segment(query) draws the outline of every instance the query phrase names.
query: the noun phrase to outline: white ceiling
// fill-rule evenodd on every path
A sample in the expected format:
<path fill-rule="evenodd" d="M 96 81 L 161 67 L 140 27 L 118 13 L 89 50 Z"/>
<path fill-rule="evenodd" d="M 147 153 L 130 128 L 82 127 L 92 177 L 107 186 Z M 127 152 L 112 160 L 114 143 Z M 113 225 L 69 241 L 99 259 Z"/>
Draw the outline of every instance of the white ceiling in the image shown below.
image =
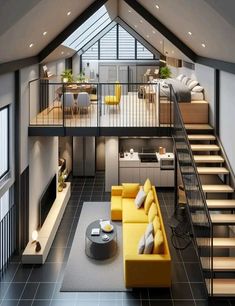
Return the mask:
<path fill-rule="evenodd" d="M 233 62 L 235 62 L 235 18 L 233 17 L 235 9 L 235 0 L 144 0 L 137 0 L 142 5 L 154 15 L 168 28 L 198 55 Z M 0 62 L 5 62 L 28 57 L 36 55 L 62 31 L 93 2 L 98 0 L 31 0 L 6 0 L 1 2 L 0 19 Z M 114 17 L 118 15 L 156 48 L 162 52 L 167 51 L 169 56 L 182 58 L 188 60 L 184 55 L 148 23 L 136 13 L 122 0 L 110 0 L 111 6 L 116 8 L 110 8 L 110 13 Z M 188 36 L 188 31 L 192 31 L 192 36 Z M 206 43 L 206 48 L 202 48 L 202 43 Z M 70 16 L 66 16 L 68 11 L 72 12 Z M 44 31 L 48 32 L 46 36 L 42 36 Z M 29 48 L 30 43 L 34 43 L 33 47 Z M 159 10 L 154 6 L 159 5 Z"/>
<path fill-rule="evenodd" d="M 1 7 L 0 30 L 6 24 L 4 33 L 0 33 L 0 62 L 6 62 L 36 55 L 61 32 L 95 0 L 78 1 L 78 0 L 44 0 L 38 1 L 34 0 L 22 0 L 18 1 L 14 0 L 6 0 L 11 2 L 10 5 L 5 5 L 4 17 L 2 15 L 2 9 Z M 21 12 L 12 18 L 11 26 L 9 25 L 8 16 L 12 10 L 17 10 Z M 28 6 L 23 5 L 22 10 L 18 4 L 25 3 L 27 2 Z M 42 36 L 44 31 L 48 32 L 46 36 Z M 67 16 L 67 11 L 71 11 L 71 15 Z M 34 43 L 33 47 L 29 48 L 30 43 Z"/>
<path fill-rule="evenodd" d="M 235 29 L 229 20 L 228 7 L 234 7 L 234 0 L 173 0 L 139 0 L 139 3 L 155 16 L 169 29 L 187 45 L 197 54 L 202 56 L 231 62 L 235 62 Z M 188 36 L 188 31 L 192 31 L 192 36 Z M 202 47 L 201 43 L 205 43 L 206 48 Z M 157 3 L 160 9 L 155 8 Z"/>

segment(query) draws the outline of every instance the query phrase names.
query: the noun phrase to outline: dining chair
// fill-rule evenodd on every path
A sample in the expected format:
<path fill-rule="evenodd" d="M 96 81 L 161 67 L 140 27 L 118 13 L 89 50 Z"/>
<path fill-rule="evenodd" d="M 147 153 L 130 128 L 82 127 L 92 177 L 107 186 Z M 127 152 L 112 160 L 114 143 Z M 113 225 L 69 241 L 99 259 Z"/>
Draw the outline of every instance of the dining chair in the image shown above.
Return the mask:
<path fill-rule="evenodd" d="M 88 109 L 91 104 L 90 97 L 88 93 L 86 92 L 81 92 L 79 93 L 78 94 L 77 101 L 77 105 L 79 110 L 79 114 L 80 114 L 82 109 L 84 108 L 87 109 L 87 113 L 88 113 Z"/>
<path fill-rule="evenodd" d="M 69 109 L 72 117 L 73 117 L 73 107 L 75 102 L 74 98 L 74 94 L 70 93 L 64 93 L 64 101 L 63 106 L 64 104 L 64 110 Z"/>

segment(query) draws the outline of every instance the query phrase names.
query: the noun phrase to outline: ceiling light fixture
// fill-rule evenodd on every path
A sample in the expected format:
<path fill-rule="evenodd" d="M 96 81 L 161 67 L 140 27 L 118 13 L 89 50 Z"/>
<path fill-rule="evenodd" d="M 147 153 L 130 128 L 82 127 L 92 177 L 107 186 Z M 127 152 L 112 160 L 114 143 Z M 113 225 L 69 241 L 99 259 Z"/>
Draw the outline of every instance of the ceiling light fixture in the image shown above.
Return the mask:
<path fill-rule="evenodd" d="M 140 23 L 143 23 L 143 21 L 144 20 L 140 19 Z"/>
<path fill-rule="evenodd" d="M 133 26 L 136 28 L 139 26 L 135 25 Z"/>
<path fill-rule="evenodd" d="M 146 35 L 147 38 L 151 37 L 149 36 L 151 35 Z"/>
<path fill-rule="evenodd" d="M 174 54 L 174 50 L 172 50 L 172 54 Z"/>
<path fill-rule="evenodd" d="M 201 44 L 203 48 L 207 48 L 206 47 L 205 43 L 203 43 Z"/>
<path fill-rule="evenodd" d="M 43 36 L 46 36 L 47 35 L 47 31 L 44 31 L 43 34 Z"/>
<path fill-rule="evenodd" d="M 191 36 L 192 36 L 192 32 L 190 31 L 187 33 Z"/>
<path fill-rule="evenodd" d="M 70 16 L 71 15 L 71 11 L 68 11 L 67 14 L 67 16 Z"/>
<path fill-rule="evenodd" d="M 129 13 L 131 13 L 131 10 L 128 10 Z"/>
<path fill-rule="evenodd" d="M 155 7 L 159 10 L 160 9 L 159 5 L 156 4 Z"/>
<path fill-rule="evenodd" d="M 62 56 L 64 53 L 64 51 L 62 51 L 61 54 Z"/>
<path fill-rule="evenodd" d="M 164 41 L 160 41 L 160 44 L 164 43 L 162 42 Z"/>
<path fill-rule="evenodd" d="M 35 45 L 33 43 L 30 43 L 29 48 L 31 48 Z"/>
<path fill-rule="evenodd" d="M 154 34 L 157 32 L 154 30 L 151 32 Z"/>

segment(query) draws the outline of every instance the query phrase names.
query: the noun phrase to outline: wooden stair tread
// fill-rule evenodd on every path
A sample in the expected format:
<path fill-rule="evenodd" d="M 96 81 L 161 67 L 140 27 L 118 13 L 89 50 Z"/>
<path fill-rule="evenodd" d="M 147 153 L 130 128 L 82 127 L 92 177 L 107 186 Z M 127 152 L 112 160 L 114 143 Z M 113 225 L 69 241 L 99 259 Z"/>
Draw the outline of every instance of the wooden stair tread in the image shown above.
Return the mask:
<path fill-rule="evenodd" d="M 231 186 L 223 184 L 218 184 L 220 185 L 214 184 L 212 185 L 202 185 L 202 187 L 203 191 L 207 193 L 207 192 L 216 193 L 233 193 L 234 191 L 234 190 Z"/>
<path fill-rule="evenodd" d="M 220 279 L 216 278 L 218 279 L 213 279 L 213 296 L 221 297 L 230 296 L 235 296 L 235 289 L 234 291 L 235 285 L 235 279 Z M 211 280 L 209 279 L 205 279 L 208 292 L 210 293 L 211 284 Z"/>
<path fill-rule="evenodd" d="M 213 224 L 225 224 L 230 225 L 235 224 L 235 214 L 225 214 L 221 213 L 219 214 L 210 214 L 211 220 Z M 208 223 L 208 220 L 206 215 L 201 213 L 193 213 L 192 215 L 191 213 L 192 221 L 195 224 L 201 225 L 204 225 Z"/>
<path fill-rule="evenodd" d="M 214 135 L 200 134 L 190 134 L 189 133 L 188 138 L 190 141 L 197 140 L 204 140 L 211 141 L 216 140 L 216 137 Z"/>
<path fill-rule="evenodd" d="M 209 124 L 185 124 L 185 129 L 190 130 L 213 130 L 213 126 L 212 128 Z"/>
<path fill-rule="evenodd" d="M 209 209 L 234 209 L 235 207 L 235 200 L 221 199 L 209 199 L 211 200 L 207 200 L 207 205 Z"/>
<path fill-rule="evenodd" d="M 213 247 L 216 248 L 235 248 L 235 238 L 230 237 L 232 238 L 213 238 Z M 196 238 L 198 246 L 202 247 L 206 247 L 210 246 L 210 239 L 208 238 Z"/>
<path fill-rule="evenodd" d="M 216 271 L 226 271 L 235 270 L 235 257 L 213 257 L 213 270 Z M 211 259 L 208 257 L 201 257 L 200 259 L 202 264 L 202 268 L 206 270 L 211 268 Z"/>
<path fill-rule="evenodd" d="M 229 170 L 224 167 L 197 167 L 197 170 L 199 174 L 218 174 L 216 175 L 223 174 L 229 174 Z"/>
<path fill-rule="evenodd" d="M 194 155 L 194 159 L 196 163 L 223 163 L 224 161 L 223 157 L 222 157 L 218 155 Z"/>
<path fill-rule="evenodd" d="M 217 145 L 211 144 L 192 144 L 191 147 L 192 151 L 219 151 L 220 149 L 221 148 Z"/>

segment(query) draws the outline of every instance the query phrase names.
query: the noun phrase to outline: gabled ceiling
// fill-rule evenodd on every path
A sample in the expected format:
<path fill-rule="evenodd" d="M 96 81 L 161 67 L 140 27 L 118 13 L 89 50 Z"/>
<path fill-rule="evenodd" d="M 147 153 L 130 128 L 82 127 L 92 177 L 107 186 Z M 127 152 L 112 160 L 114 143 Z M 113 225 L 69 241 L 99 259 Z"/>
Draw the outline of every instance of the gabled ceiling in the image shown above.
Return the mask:
<path fill-rule="evenodd" d="M 138 0 L 138 2 L 160 21 L 184 43 L 200 56 L 222 60 L 235 63 L 235 18 L 233 17 L 235 9 L 235 0 Z M 1 3 L 0 18 L 0 62 L 6 62 L 37 55 L 43 49 L 77 17 L 94 2 L 100 0 L 88 0 L 84 1 L 74 0 L 22 0 L 18 1 L 12 0 L 6 0 Z M 114 18 L 117 16 L 121 17 L 126 23 L 142 36 L 152 45 L 161 52 L 168 52 L 168 56 L 177 57 L 187 60 L 189 59 L 160 33 L 128 6 L 124 0 L 109 0 L 109 13 Z M 30 43 L 34 43 L 33 47 L 29 48 Z M 43 32 L 48 32 L 44 36 Z M 193 35 L 188 35 L 189 31 Z M 71 11 L 70 15 L 66 14 Z M 201 46 L 205 43 L 205 47 Z"/>

